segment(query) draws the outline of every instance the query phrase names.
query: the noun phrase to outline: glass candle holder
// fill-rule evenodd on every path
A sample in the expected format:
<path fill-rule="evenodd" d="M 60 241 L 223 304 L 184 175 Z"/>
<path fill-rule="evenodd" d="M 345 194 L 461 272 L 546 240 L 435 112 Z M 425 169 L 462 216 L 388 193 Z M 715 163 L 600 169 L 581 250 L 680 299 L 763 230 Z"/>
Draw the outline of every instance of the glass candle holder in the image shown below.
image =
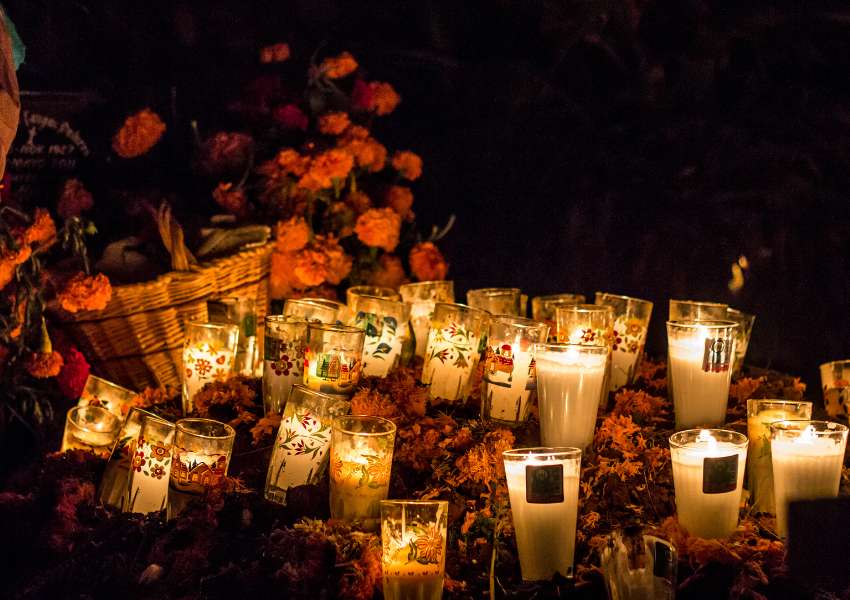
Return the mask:
<path fill-rule="evenodd" d="M 380 501 L 387 498 L 396 430 L 394 422 L 379 417 L 352 415 L 333 419 L 330 456 L 330 512 L 332 518 L 350 521 L 361 520 L 368 526 L 375 526 L 380 516 Z"/>
<path fill-rule="evenodd" d="M 350 411 L 350 403 L 345 396 L 324 394 L 295 384 L 286 403 L 269 466 L 265 489 L 265 499 L 285 505 L 288 489 L 292 487 L 318 483 L 328 464 L 328 452 L 331 441 L 331 425 L 334 417 L 346 414 Z"/>
<path fill-rule="evenodd" d="M 353 298 L 360 296 L 368 296 L 387 299 L 388 300 L 401 301 L 402 297 L 400 293 L 392 288 L 379 286 L 359 285 L 347 288 L 346 293 L 346 302 L 347 306 L 351 307 Z"/>
<path fill-rule="evenodd" d="M 169 494 L 169 480 L 172 467 L 173 449 L 176 428 L 174 424 L 153 415 L 143 415 L 140 430 L 137 438 L 132 445 L 133 449 L 129 482 L 129 499 L 124 512 L 145 514 L 162 511 L 166 506 Z"/>
<path fill-rule="evenodd" d="M 471 378 L 479 359 L 479 344 L 489 322 L 489 314 L 482 310 L 459 304 L 436 303 L 432 320 L 421 379 L 422 383 L 430 386 L 429 395 L 432 399 L 441 398 L 448 401 L 456 401 L 465 398 Z"/>
<path fill-rule="evenodd" d="M 91 374 L 87 378 L 84 388 L 77 405 L 82 406 L 100 406 L 108 410 L 120 419 L 124 419 L 127 414 L 131 403 L 137 394 L 133 391 Z"/>
<path fill-rule="evenodd" d="M 520 288 L 480 288 L 467 291 L 467 304 L 471 307 L 486 311 L 492 314 L 497 314 L 519 316 L 523 315 L 522 308 L 522 296 Z"/>
<path fill-rule="evenodd" d="M 548 580 L 557 573 L 569 578 L 573 575 L 573 571 L 581 455 L 581 449 L 569 447 L 538 447 L 503 451 L 504 464 L 523 581 Z"/>
<path fill-rule="evenodd" d="M 380 502 L 381 520 L 383 590 L 384 600 L 441 600 L 445 569 L 448 511 L 448 501 L 385 500 Z"/>
<path fill-rule="evenodd" d="M 727 314 L 728 304 L 703 301 L 670 299 L 669 304 L 669 308 L 668 319 L 672 321 L 718 320 L 728 320 Z"/>
<path fill-rule="evenodd" d="M 384 377 L 399 364 L 406 335 L 406 327 L 409 317 L 409 306 L 402 302 L 374 296 L 353 295 L 348 306 L 351 314 L 348 324 L 364 331 L 365 335 L 363 351 L 363 374 L 367 376 Z"/>
<path fill-rule="evenodd" d="M 284 315 L 300 317 L 309 322 L 317 322 L 331 324 L 336 323 L 339 319 L 340 315 L 344 312 L 345 306 L 338 302 L 322 298 L 303 298 L 299 299 L 287 299 L 284 306 Z"/>
<path fill-rule="evenodd" d="M 747 437 L 740 433 L 719 429 L 690 429 L 673 434 L 669 439 L 678 519 L 681 526 L 692 535 L 704 538 L 727 538 L 737 528 L 747 453 Z"/>
<path fill-rule="evenodd" d="M 560 343 L 591 345 L 603 345 L 609 347 L 613 347 L 614 310 L 611 306 L 592 304 L 577 304 L 573 305 L 560 305 L 556 307 L 557 336 Z"/>
<path fill-rule="evenodd" d="M 239 329 L 236 325 L 191 322 L 186 325 L 186 335 L 183 352 L 183 384 L 182 388 L 183 414 L 189 414 L 193 409 L 193 397 L 207 383 L 225 378 L 232 372 L 238 343 Z"/>
<path fill-rule="evenodd" d="M 557 306 L 563 306 L 579 304 L 584 304 L 586 300 L 585 296 L 580 294 L 564 293 L 533 297 L 531 301 L 532 305 L 532 319 L 543 322 L 550 326 L 548 342 L 553 343 L 557 342 L 557 335 L 556 310 Z"/>
<path fill-rule="evenodd" d="M 304 385 L 317 391 L 333 394 L 352 394 L 359 382 L 362 370 L 362 362 L 365 333 L 362 329 L 344 325 L 333 325 L 321 323 L 309 323 L 307 331 L 307 346 L 305 352 Z"/>
<path fill-rule="evenodd" d="M 831 418 L 846 417 L 850 414 L 850 360 L 837 360 L 820 365 L 820 374 L 824 400 L 824 405 L 827 413 Z"/>
<path fill-rule="evenodd" d="M 76 406 L 68 410 L 61 448 L 62 452 L 74 449 L 85 450 L 105 458 L 109 457 L 120 430 L 121 420 L 105 408 L 97 406 Z"/>
<path fill-rule="evenodd" d="M 399 291 L 404 302 L 410 305 L 410 325 L 413 333 L 415 344 L 415 355 L 424 358 L 431 321 L 436 303 L 454 303 L 455 299 L 453 281 L 427 281 L 416 283 L 404 284 L 399 287 Z"/>
<path fill-rule="evenodd" d="M 614 320 L 612 338 L 611 391 L 616 390 L 626 385 L 633 383 L 642 358 L 653 306 L 652 302 L 636 298 L 601 292 L 595 292 L 595 304 L 610 306 L 614 311 Z"/>
<path fill-rule="evenodd" d="M 781 421 L 771 424 L 771 449 L 777 522 L 777 534 L 786 538 L 788 530 L 788 504 L 793 501 L 836 497 L 839 490 L 842 466 L 848 437 L 848 427 L 837 423 L 822 421 Z"/>
<path fill-rule="evenodd" d="M 620 530 L 616 530 L 609 536 L 606 544 L 600 553 L 600 565 L 604 578 L 609 600 L 674 600 L 677 583 L 678 552 L 670 542 L 654 536 L 645 534 L 629 535 Z"/>
<path fill-rule="evenodd" d="M 229 425 L 211 419 L 189 418 L 177 421 L 173 452 L 173 461 L 169 484 L 169 518 L 173 518 L 182 512 L 191 500 L 222 484 L 226 476 L 235 437 L 235 430 Z"/>
<path fill-rule="evenodd" d="M 279 414 L 294 385 L 303 382 L 303 371 L 307 338 L 307 321 L 300 317 L 281 315 L 270 315 L 265 317 L 264 342 L 263 389 L 264 408 L 266 413 L 273 412 Z"/>
<path fill-rule="evenodd" d="M 719 426 L 725 422 L 737 327 L 736 323 L 729 321 L 667 321 L 668 341 L 668 382 L 673 399 L 676 429 L 705 426 Z"/>
<path fill-rule="evenodd" d="M 810 420 L 812 411 L 812 403 L 803 401 L 790 401 L 779 399 L 748 399 L 747 404 L 747 434 L 749 441 L 747 464 L 748 484 L 753 512 L 775 514 L 774 485 L 772 466 L 770 436 L 770 423 L 786 420 Z"/>
<path fill-rule="evenodd" d="M 546 324 L 519 317 L 501 315 L 491 317 L 484 357 L 484 368 L 482 384 L 482 418 L 496 421 L 509 425 L 519 425 L 527 420 L 531 397 L 536 389 L 535 344 L 546 342 L 549 328 Z"/>
<path fill-rule="evenodd" d="M 239 329 L 239 334 L 236 355 L 234 359 L 234 372 L 250 377 L 255 376 L 258 366 L 257 323 L 257 314 L 255 298 L 243 298 L 233 297 L 207 301 L 208 315 L 208 321 L 212 323 L 222 323 L 236 325 Z"/>
<path fill-rule="evenodd" d="M 737 374 L 743 366 L 753 327 L 756 316 L 728 307 L 725 319 L 737 323 L 735 357 L 733 367 L 733 375 Z"/>
<path fill-rule="evenodd" d="M 566 344 L 538 344 L 535 349 L 541 442 L 548 446 L 569 446 L 584 449 L 592 442 L 600 403 L 607 391 L 605 383 L 608 363 L 608 349 L 604 346 L 593 346 Z"/>

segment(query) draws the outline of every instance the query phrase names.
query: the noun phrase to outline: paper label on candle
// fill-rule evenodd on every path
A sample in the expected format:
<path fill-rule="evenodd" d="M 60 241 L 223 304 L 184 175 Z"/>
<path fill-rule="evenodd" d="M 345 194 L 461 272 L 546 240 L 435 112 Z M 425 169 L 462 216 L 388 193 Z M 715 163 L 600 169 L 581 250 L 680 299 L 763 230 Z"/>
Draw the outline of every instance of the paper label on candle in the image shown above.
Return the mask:
<path fill-rule="evenodd" d="M 706 372 L 723 372 L 728 370 L 731 364 L 731 355 L 732 345 L 729 341 L 722 338 L 706 338 L 704 341 L 704 352 L 702 369 Z"/>
<path fill-rule="evenodd" d="M 288 376 L 291 374 L 297 377 L 301 377 L 304 358 L 304 345 L 301 340 L 289 341 L 285 341 L 274 337 L 266 336 L 264 344 L 264 359 L 268 362 L 266 366 L 271 368 L 272 373 L 277 376 Z"/>
<path fill-rule="evenodd" d="M 703 461 L 703 481 L 702 490 L 704 494 L 716 494 L 732 492 L 736 490 L 737 486 L 737 478 L 739 458 L 737 454 L 723 457 L 706 457 Z"/>
<path fill-rule="evenodd" d="M 394 365 L 401 353 L 402 341 L 398 335 L 398 320 L 392 316 L 382 316 L 361 311 L 355 317 L 355 325 L 365 331 L 365 338 L 363 356 L 363 369 L 365 374 L 375 376 L 385 376 Z"/>
<path fill-rule="evenodd" d="M 201 494 L 208 488 L 216 487 L 223 482 L 226 473 L 227 463 L 227 454 L 220 454 L 202 455 L 191 452 L 184 449 L 175 447 L 173 464 L 171 474 L 171 484 L 178 490 L 182 492 Z"/>
<path fill-rule="evenodd" d="M 564 501 L 563 478 L 563 464 L 553 464 L 551 465 L 526 465 L 526 501 L 531 504 L 543 504 L 560 503 Z"/>

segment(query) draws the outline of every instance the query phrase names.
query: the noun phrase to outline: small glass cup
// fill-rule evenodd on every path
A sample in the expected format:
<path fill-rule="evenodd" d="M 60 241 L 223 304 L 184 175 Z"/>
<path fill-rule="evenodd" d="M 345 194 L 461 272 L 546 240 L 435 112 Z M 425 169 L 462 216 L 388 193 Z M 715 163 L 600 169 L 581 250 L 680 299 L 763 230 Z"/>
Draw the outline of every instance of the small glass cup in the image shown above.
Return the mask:
<path fill-rule="evenodd" d="M 166 506 L 169 494 L 169 480 L 172 467 L 173 449 L 176 428 L 173 423 L 152 415 L 143 415 L 141 427 L 137 438 L 132 445 L 133 449 L 129 482 L 129 500 L 124 512 L 145 514 L 162 511 Z"/>
<path fill-rule="evenodd" d="M 328 464 L 328 452 L 331 440 L 331 425 L 334 417 L 344 415 L 350 411 L 350 403 L 345 396 L 324 394 L 300 385 L 294 385 L 287 400 L 269 465 L 264 495 L 268 500 L 285 505 L 288 489 L 292 487 L 318 483 Z"/>
<path fill-rule="evenodd" d="M 87 378 L 84 388 L 77 405 L 82 406 L 100 406 L 108 410 L 120 419 L 125 418 L 132 400 L 138 395 L 133 391 L 91 374 Z"/>
<path fill-rule="evenodd" d="M 237 352 L 234 362 L 234 372 L 253 378 L 257 370 L 258 364 L 257 329 L 257 313 L 255 299 L 232 297 L 207 301 L 208 321 L 212 323 L 221 323 L 238 325 L 240 331 L 238 341 Z"/>
<path fill-rule="evenodd" d="M 266 413 L 280 413 L 293 385 L 303 382 L 303 370 L 307 337 L 307 321 L 300 317 L 281 315 L 267 315 L 265 319 L 264 342 L 263 391 L 264 408 Z"/>
<path fill-rule="evenodd" d="M 298 299 L 287 299 L 284 306 L 284 315 L 301 317 L 309 322 L 317 322 L 331 324 L 336 323 L 344 312 L 345 306 L 338 302 L 322 298 L 302 298 Z"/>
<path fill-rule="evenodd" d="M 432 399 L 440 398 L 451 402 L 464 399 L 469 390 L 472 375 L 476 368 L 479 358 L 479 345 L 489 323 L 489 314 L 485 311 L 460 304 L 436 303 L 426 350 L 425 361 L 420 381 L 429 386 L 429 394 Z"/>
<path fill-rule="evenodd" d="M 467 291 L 467 303 L 470 307 L 486 311 L 492 314 L 497 314 L 517 316 L 524 314 L 522 311 L 522 296 L 520 288 L 480 288 Z"/>
<path fill-rule="evenodd" d="M 788 504 L 794 501 L 824 498 L 835 498 L 838 494 L 848 434 L 848 426 L 826 421 L 787 420 L 771 423 L 771 449 L 778 536 L 785 538 L 788 534 Z"/>
<path fill-rule="evenodd" d="M 359 415 L 337 417 L 333 420 L 330 456 L 330 512 L 332 518 L 350 521 L 363 521 L 365 525 L 375 528 L 380 517 L 380 501 L 387 499 L 396 431 L 396 425 L 385 418 Z"/>
<path fill-rule="evenodd" d="M 733 375 L 739 373 L 743 365 L 751 336 L 754 323 L 756 316 L 728 307 L 725 319 L 731 321 L 738 323 L 739 326 L 736 332 L 736 342 L 735 359 L 733 367 Z"/>
<path fill-rule="evenodd" d="M 842 417 L 846 419 L 850 413 L 850 360 L 837 360 L 820 365 L 820 374 L 824 400 L 824 405 L 829 418 L 837 418 Z"/>
<path fill-rule="evenodd" d="M 363 353 L 363 374 L 367 376 L 386 377 L 389 372 L 398 366 L 400 361 L 410 312 L 408 304 L 390 299 L 364 295 L 355 295 L 350 298 L 349 307 L 351 315 L 347 324 L 363 330 L 365 334 Z"/>
<path fill-rule="evenodd" d="M 531 301 L 532 305 L 532 318 L 537 321 L 544 322 L 550 326 L 548 342 L 553 343 L 557 342 L 557 326 L 555 313 L 557 306 L 562 306 L 580 304 L 584 304 L 586 300 L 585 296 L 581 294 L 564 293 L 533 297 Z"/>
<path fill-rule="evenodd" d="M 612 350 L 611 391 L 616 390 L 626 385 L 633 383 L 642 358 L 653 306 L 652 302 L 641 299 L 601 292 L 595 292 L 595 304 L 610 306 L 614 309 L 614 318 Z"/>
<path fill-rule="evenodd" d="M 379 286 L 361 285 L 349 287 L 346 291 L 346 305 L 352 307 L 352 299 L 359 296 L 368 296 L 387 299 L 388 300 L 399 301 L 403 300 L 401 294 L 393 288 Z"/>
<path fill-rule="evenodd" d="M 365 332 L 359 328 L 343 325 L 333 325 L 321 323 L 309 323 L 307 331 L 307 346 L 305 352 L 304 386 L 324 393 L 349 395 L 353 393 L 361 377 L 365 336 Z"/>
<path fill-rule="evenodd" d="M 190 322 L 186 326 L 186 335 L 183 351 L 183 415 L 193 412 L 193 397 L 207 383 L 225 378 L 232 372 L 237 348 L 239 329 L 236 325 Z"/>
<path fill-rule="evenodd" d="M 154 414 L 137 407 L 131 407 L 122 425 L 116 442 L 109 457 L 99 489 L 99 499 L 101 503 L 122 510 L 127 506 L 130 470 L 134 444 L 142 427 L 142 421 L 144 417 L 157 418 Z"/>
<path fill-rule="evenodd" d="M 562 343 L 588 345 L 604 345 L 610 348 L 613 346 L 614 316 L 614 309 L 610 306 L 592 304 L 556 305 L 556 317 L 558 341 Z"/>
<path fill-rule="evenodd" d="M 212 419 L 196 418 L 185 418 L 177 422 L 174 442 L 173 463 L 169 483 L 169 519 L 179 515 L 190 501 L 202 495 L 208 490 L 221 486 L 226 476 L 235 437 L 235 430 L 229 425 Z"/>
<path fill-rule="evenodd" d="M 535 345 L 546 341 L 549 327 L 544 323 L 507 315 L 499 315 L 491 317 L 484 358 L 484 369 L 482 383 L 482 418 L 514 426 L 526 422 L 529 413 L 530 401 L 536 388 Z"/>
<path fill-rule="evenodd" d="M 445 568 L 448 512 L 448 501 L 383 500 L 380 504 L 381 520 L 383 590 L 384 600 L 441 600 Z"/>
<path fill-rule="evenodd" d="M 503 458 L 522 576 L 525 581 L 549 580 L 557 573 L 572 578 L 577 519 L 581 455 L 581 449 L 572 447 L 537 447 L 503 451 Z"/>
<path fill-rule="evenodd" d="M 672 321 L 718 320 L 728 320 L 727 312 L 729 308 L 727 304 L 711 302 L 690 300 L 681 300 L 671 299 L 669 302 L 669 308 L 668 319 Z"/>
<path fill-rule="evenodd" d="M 677 583 L 678 552 L 670 542 L 654 536 L 645 534 L 625 535 L 623 530 L 617 530 L 608 537 L 608 541 L 600 553 L 600 565 L 610 600 L 636 600 L 641 599 L 664 600 L 674 600 Z"/>
<path fill-rule="evenodd" d="M 415 355 L 424 359 L 431 320 L 436 302 L 454 303 L 455 299 L 453 281 L 426 281 L 417 283 L 404 284 L 399 287 L 402 300 L 410 305 L 410 324 L 415 343 Z"/>
<path fill-rule="evenodd" d="M 63 439 L 61 447 L 62 452 L 74 449 L 85 450 L 105 458 L 109 457 L 120 430 L 121 420 L 108 410 L 98 406 L 74 406 L 67 413 Z"/>

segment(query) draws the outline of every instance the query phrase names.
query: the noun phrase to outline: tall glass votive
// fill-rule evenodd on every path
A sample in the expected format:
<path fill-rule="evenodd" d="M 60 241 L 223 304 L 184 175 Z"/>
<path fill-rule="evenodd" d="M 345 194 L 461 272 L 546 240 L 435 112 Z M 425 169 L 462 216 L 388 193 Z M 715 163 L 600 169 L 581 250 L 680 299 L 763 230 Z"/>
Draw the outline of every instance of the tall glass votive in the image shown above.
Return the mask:
<path fill-rule="evenodd" d="M 535 344 L 546 342 L 548 334 L 548 325 L 520 317 L 499 315 L 491 317 L 485 350 L 482 386 L 482 418 L 513 426 L 523 423 L 528 419 L 530 401 L 536 388 Z"/>
<path fill-rule="evenodd" d="M 183 351 L 183 385 L 182 390 L 183 414 L 189 414 L 194 409 L 192 400 L 195 394 L 202 389 L 205 384 L 217 380 L 224 379 L 232 372 L 238 343 L 239 327 L 232 324 L 218 324 L 198 322 L 189 322 L 186 326 L 186 335 Z"/>
<path fill-rule="evenodd" d="M 173 452 L 173 461 L 169 484 L 169 519 L 179 515 L 190 501 L 202 495 L 207 491 L 222 485 L 226 476 L 235 437 L 235 430 L 229 425 L 212 419 L 196 418 L 188 418 L 177 421 Z"/>
<path fill-rule="evenodd" d="M 365 333 L 362 329 L 344 325 L 335 325 L 320 323 L 309 323 L 307 331 L 307 346 L 305 352 L 305 364 L 303 384 L 307 387 L 324 393 L 349 395 L 353 393 L 361 377 L 363 352 Z"/>
<path fill-rule="evenodd" d="M 837 360 L 820 365 L 820 373 L 825 409 L 830 418 L 847 417 L 850 413 L 850 360 Z"/>
<path fill-rule="evenodd" d="M 669 306 L 668 319 L 672 321 L 719 320 L 729 320 L 727 313 L 729 306 L 726 304 L 706 301 L 684 300 L 670 299 Z"/>
<path fill-rule="evenodd" d="M 725 423 L 737 326 L 733 321 L 667 321 L 669 366 L 668 371 L 668 380 L 673 399 L 676 429 L 705 426 L 718 426 Z"/>
<path fill-rule="evenodd" d="M 383 590 L 384 600 L 441 600 L 445 569 L 448 511 L 448 501 L 385 500 L 380 502 L 381 520 Z"/>
<path fill-rule="evenodd" d="M 407 333 L 406 328 L 409 317 L 409 306 L 402 302 L 380 297 L 363 295 L 353 295 L 349 302 L 350 316 L 348 324 L 364 331 L 365 335 L 363 351 L 363 374 L 367 376 L 386 377 L 391 370 L 397 367 L 401 359 L 403 343 Z"/>
<path fill-rule="evenodd" d="M 600 403 L 607 391 L 605 384 L 608 361 L 608 351 L 606 347 L 574 344 L 538 344 L 535 349 L 541 442 L 548 446 L 569 446 L 584 449 L 592 442 Z"/>
<path fill-rule="evenodd" d="M 492 314 L 500 314 L 518 316 L 522 315 L 522 296 L 520 288 L 480 288 L 467 291 L 467 304 L 471 307 L 486 311 Z"/>
<path fill-rule="evenodd" d="M 614 322 L 614 310 L 611 306 L 592 304 L 556 305 L 557 340 L 562 343 L 589 345 L 603 345 L 612 349 Z"/>
<path fill-rule="evenodd" d="M 652 302 L 641 299 L 601 292 L 595 292 L 595 304 L 609 306 L 614 309 L 614 322 L 612 336 L 612 362 L 610 382 L 611 390 L 616 390 L 634 381 L 638 367 L 642 358 L 653 306 Z"/>
<path fill-rule="evenodd" d="M 284 315 L 301 317 L 309 322 L 318 322 L 330 324 L 336 323 L 345 309 L 345 305 L 335 301 L 322 298 L 301 298 L 299 299 L 287 299 L 284 305 Z"/>
<path fill-rule="evenodd" d="M 129 480 L 129 499 L 124 512 L 147 514 L 153 512 L 158 512 L 166 508 L 169 492 L 169 480 L 172 467 L 173 453 L 173 445 L 176 427 L 173 423 L 152 415 L 143 415 L 141 429 L 133 445 L 131 468 Z"/>
<path fill-rule="evenodd" d="M 441 398 L 450 402 L 465 399 L 471 378 L 479 359 L 479 345 L 489 323 L 489 314 L 485 311 L 460 304 L 436 303 L 432 320 L 421 379 L 422 384 L 429 385 L 429 395 L 431 399 Z"/>
<path fill-rule="evenodd" d="M 848 426 L 826 421 L 781 421 L 771 424 L 771 448 L 778 535 L 786 538 L 788 531 L 788 504 L 793 501 L 836 497 L 839 490 L 842 466 L 848 435 Z"/>
<path fill-rule="evenodd" d="M 754 323 L 756 316 L 728 307 L 725 319 L 731 321 L 736 322 L 739 326 L 736 332 L 736 343 L 735 358 L 733 368 L 733 375 L 739 373 L 743 365 L 751 336 Z"/>
<path fill-rule="evenodd" d="M 346 303 L 350 308 L 352 304 L 352 299 L 358 296 L 369 296 L 387 299 L 397 301 L 401 301 L 402 297 L 400 293 L 393 288 L 378 286 L 362 285 L 347 287 L 346 294 Z"/>
<path fill-rule="evenodd" d="M 812 403 L 804 401 L 791 401 L 779 399 L 748 399 L 747 404 L 747 434 L 749 441 L 747 464 L 748 484 L 753 512 L 775 514 L 774 485 L 772 466 L 770 436 L 770 423 L 786 420 L 810 420 L 812 411 Z"/>
<path fill-rule="evenodd" d="M 692 535 L 703 538 L 727 538 L 737 528 L 746 462 L 748 439 L 741 433 L 719 429 L 690 429 L 673 434 L 669 439 L 678 519 L 681 526 Z"/>
<path fill-rule="evenodd" d="M 387 499 L 396 431 L 396 425 L 385 418 L 359 415 L 337 417 L 333 420 L 330 456 L 330 512 L 332 518 L 350 521 L 358 520 L 371 527 L 375 527 L 380 517 L 380 501 Z"/>
<path fill-rule="evenodd" d="M 70 409 L 67 414 L 61 449 L 62 452 L 75 449 L 88 451 L 104 458 L 108 458 L 119 434 L 121 425 L 121 420 L 105 408 L 97 406 L 75 406 Z"/>
<path fill-rule="evenodd" d="M 90 374 L 87 379 L 82 393 L 78 402 L 78 406 L 100 406 L 108 410 L 120 419 L 124 419 L 128 412 L 132 400 L 136 397 L 137 393 L 107 380 Z"/>
<path fill-rule="evenodd" d="M 307 321 L 300 317 L 283 315 L 269 315 L 265 317 L 264 342 L 263 398 L 265 412 L 280 413 L 293 385 L 303 382 L 303 371 L 307 338 Z"/>
<path fill-rule="evenodd" d="M 531 301 L 532 305 L 532 318 L 537 321 L 544 322 L 550 326 L 548 342 L 553 343 L 557 342 L 557 335 L 556 310 L 557 306 L 562 306 L 580 304 L 584 304 L 586 300 L 585 296 L 581 294 L 564 293 L 533 297 Z"/>
<path fill-rule="evenodd" d="M 504 463 L 522 576 L 525 581 L 548 580 L 557 573 L 570 578 L 573 572 L 581 456 L 581 449 L 572 447 L 538 447 L 503 451 Z"/>
<path fill-rule="evenodd" d="M 410 323 L 415 343 L 415 355 L 424 358 L 431 321 L 436 303 L 454 303 L 455 299 L 453 281 L 425 281 L 416 283 L 404 284 L 399 287 L 399 291 L 404 302 L 410 304 Z"/>
<path fill-rule="evenodd" d="M 328 452 L 331 441 L 331 425 L 334 417 L 347 414 L 350 410 L 350 403 L 345 396 L 324 394 L 296 384 L 292 388 L 284 409 L 280 426 L 270 460 L 265 489 L 265 499 L 285 505 L 288 489 L 292 487 L 318 483 L 328 464 Z"/>
<path fill-rule="evenodd" d="M 257 317 L 256 302 L 254 298 L 245 298 L 231 297 L 207 301 L 208 315 L 208 321 L 212 323 L 224 323 L 236 325 L 240 330 L 237 347 L 237 351 L 234 361 L 234 372 L 250 377 L 255 375 L 258 365 L 257 326 Z"/>

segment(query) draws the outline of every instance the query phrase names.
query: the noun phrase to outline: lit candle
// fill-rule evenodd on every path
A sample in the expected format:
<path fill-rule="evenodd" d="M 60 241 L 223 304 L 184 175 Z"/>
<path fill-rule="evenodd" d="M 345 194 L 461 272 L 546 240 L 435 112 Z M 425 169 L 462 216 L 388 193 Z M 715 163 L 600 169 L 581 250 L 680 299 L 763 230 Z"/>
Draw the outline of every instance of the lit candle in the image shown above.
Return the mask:
<path fill-rule="evenodd" d="M 595 301 L 597 305 L 611 306 L 614 311 L 614 321 L 611 341 L 612 349 L 612 365 L 610 381 L 610 390 L 616 390 L 634 381 L 638 364 L 643 354 L 644 346 L 653 307 L 653 303 L 645 300 L 619 295 L 601 292 L 596 292 Z"/>
<path fill-rule="evenodd" d="M 82 393 L 78 402 L 78 406 L 85 406 L 92 405 L 104 407 L 120 419 L 123 419 L 129 409 L 130 403 L 137 394 L 133 391 L 101 378 L 90 374 L 87 379 Z"/>
<path fill-rule="evenodd" d="M 333 394 L 352 394 L 360 379 L 362 368 L 362 360 L 365 332 L 359 328 L 342 325 L 334 325 L 319 323 L 308 323 L 307 344 L 305 355 L 304 385 L 317 391 Z"/>
<path fill-rule="evenodd" d="M 778 535 L 785 537 L 788 531 L 788 503 L 799 500 L 836 497 L 839 489 L 842 465 L 848 436 L 848 427 L 837 423 L 822 421 L 782 421 L 771 424 L 771 446 Z"/>
<path fill-rule="evenodd" d="M 125 512 L 146 514 L 163 510 L 167 506 L 169 479 L 172 466 L 172 445 L 175 433 L 175 425 L 157 417 L 143 416 L 141 428 L 137 439 L 132 445 L 131 468 L 129 483 L 129 498 Z"/>
<path fill-rule="evenodd" d="M 137 407 L 131 407 L 123 424 L 106 466 L 99 490 L 99 498 L 102 503 L 123 510 L 127 503 L 127 496 L 133 446 L 140 432 L 143 417 L 157 418 L 154 414 Z"/>
<path fill-rule="evenodd" d="M 533 297 L 531 301 L 532 307 L 532 319 L 543 322 L 550 326 L 548 342 L 553 343 L 557 342 L 556 307 L 579 304 L 584 304 L 586 300 L 585 296 L 580 294 L 564 293 Z"/>
<path fill-rule="evenodd" d="M 399 287 L 400 294 L 404 302 L 410 305 L 410 325 L 413 331 L 415 343 L 415 355 L 424 358 L 426 349 L 431 320 L 437 302 L 451 303 L 455 301 L 453 281 L 426 281 L 417 283 L 404 284 Z"/>
<path fill-rule="evenodd" d="M 505 315 L 520 316 L 524 315 L 521 290 L 518 288 L 481 288 L 469 290 L 467 294 L 467 304 L 471 307 L 478 309 L 483 310 L 495 315 Z"/>
<path fill-rule="evenodd" d="M 206 383 L 226 377 L 232 370 L 238 342 L 239 328 L 235 325 L 191 322 L 186 325 L 186 338 L 183 350 L 183 413 L 187 414 L 193 411 L 193 397 Z"/>
<path fill-rule="evenodd" d="M 350 316 L 347 323 L 364 331 L 365 335 L 363 350 L 363 374 L 369 376 L 384 377 L 397 366 L 401 358 L 403 344 L 409 317 L 409 308 L 405 303 L 382 297 L 352 294 L 349 301 Z"/>
<path fill-rule="evenodd" d="M 281 315 L 267 315 L 265 319 L 263 381 L 263 395 L 265 412 L 281 413 L 292 388 L 296 384 L 303 382 L 303 372 L 307 332 L 307 321 L 300 317 Z"/>
<path fill-rule="evenodd" d="M 120 419 L 106 409 L 98 406 L 76 406 L 68 410 L 61 450 L 63 452 L 73 449 L 86 450 L 104 458 L 108 458 L 119 433 L 121 424 Z"/>
<path fill-rule="evenodd" d="M 838 360 L 825 363 L 820 365 L 820 372 L 824 403 L 827 414 L 830 418 L 846 417 L 850 414 L 850 360 Z"/>
<path fill-rule="evenodd" d="M 670 444 L 677 514 L 680 525 L 692 535 L 704 538 L 726 538 L 737 528 L 747 450 L 747 437 L 737 432 L 717 429 L 692 429 L 673 434 L 670 438 Z"/>

